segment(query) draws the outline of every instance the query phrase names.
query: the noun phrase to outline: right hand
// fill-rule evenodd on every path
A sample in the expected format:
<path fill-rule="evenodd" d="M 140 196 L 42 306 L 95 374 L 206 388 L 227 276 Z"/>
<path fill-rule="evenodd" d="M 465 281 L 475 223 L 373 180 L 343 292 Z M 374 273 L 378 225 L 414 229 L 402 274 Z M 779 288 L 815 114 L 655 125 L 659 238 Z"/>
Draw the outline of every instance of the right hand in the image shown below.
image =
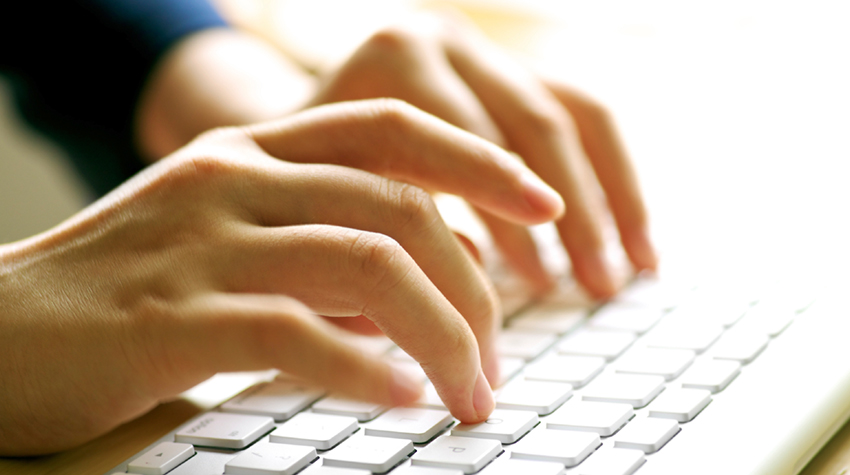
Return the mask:
<path fill-rule="evenodd" d="M 100 435 L 218 372 L 278 368 L 344 395 L 388 405 L 410 404 L 420 396 L 421 387 L 383 361 L 360 352 L 339 340 L 333 327 L 314 314 L 339 317 L 364 315 L 420 363 L 453 415 L 465 423 L 483 421 L 495 406 L 488 382 L 498 373 L 493 341 L 499 322 L 499 304 L 484 274 L 442 220 L 425 188 L 456 194 L 500 217 L 524 225 L 558 218 L 565 206 L 557 194 L 504 150 L 398 101 L 379 100 L 325 106 L 257 126 L 215 130 L 145 171 L 65 223 L 41 235 L 0 248 L 0 455 L 27 455 L 62 450 Z"/>

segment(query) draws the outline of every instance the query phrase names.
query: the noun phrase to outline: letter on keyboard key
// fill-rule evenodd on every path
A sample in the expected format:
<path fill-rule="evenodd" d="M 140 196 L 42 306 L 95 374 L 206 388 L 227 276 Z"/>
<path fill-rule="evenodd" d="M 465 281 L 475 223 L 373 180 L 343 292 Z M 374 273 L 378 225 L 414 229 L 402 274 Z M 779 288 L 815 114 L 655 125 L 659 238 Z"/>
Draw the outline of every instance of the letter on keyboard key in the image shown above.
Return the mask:
<path fill-rule="evenodd" d="M 355 432 L 358 428 L 357 420 L 352 417 L 337 416 L 311 413 L 300 413 L 281 425 L 270 434 L 270 442 L 277 443 L 311 446 L 321 450 L 328 450 Z"/>
<path fill-rule="evenodd" d="M 545 462 L 515 459 L 499 459 L 481 472 L 481 475 L 515 475 L 522 474 L 545 475 L 563 475 L 565 471 L 563 464 L 552 462 Z"/>
<path fill-rule="evenodd" d="M 323 395 L 323 390 L 315 389 L 298 382 L 288 381 L 274 381 L 248 390 L 220 406 L 222 411 L 246 414 L 265 415 L 272 417 L 277 421 L 282 421 L 290 418 L 315 401 Z"/>
<path fill-rule="evenodd" d="M 354 417 L 361 422 L 372 420 L 380 414 L 387 410 L 387 408 L 375 403 L 358 401 L 334 396 L 329 396 L 318 401 L 311 408 L 313 412 L 325 414 Z"/>
<path fill-rule="evenodd" d="M 645 463 L 645 453 L 639 450 L 614 448 L 609 450 L 600 450 L 593 454 L 584 464 L 580 465 L 576 471 L 572 472 L 578 475 L 631 475 L 640 467 Z"/>
<path fill-rule="evenodd" d="M 616 364 L 615 369 L 619 373 L 657 375 L 664 377 L 668 382 L 681 375 L 683 371 L 691 365 L 695 357 L 694 352 L 689 350 L 657 349 L 650 348 L 627 355 Z"/>
<path fill-rule="evenodd" d="M 501 444 L 495 440 L 466 437 L 442 436 L 415 454 L 411 459 L 412 466 L 425 466 L 439 468 L 458 469 L 467 474 L 475 473 L 489 463 L 502 452 Z"/>
<path fill-rule="evenodd" d="M 709 390 L 695 389 L 686 389 L 669 389 L 660 395 L 649 407 L 649 416 L 651 417 L 672 419 L 681 422 L 687 422 L 691 420 L 705 408 L 711 400 L 711 394 Z"/>
<path fill-rule="evenodd" d="M 683 375 L 681 381 L 683 388 L 698 389 L 704 389 L 714 393 L 719 392 L 726 388 L 731 381 L 735 379 L 740 372 L 740 365 L 737 361 L 719 360 L 711 360 L 699 362 L 686 371 Z"/>
<path fill-rule="evenodd" d="M 324 465 L 343 468 L 350 468 L 367 470 L 377 473 L 383 473 L 403 461 L 414 449 L 411 440 L 367 436 L 351 437 L 335 448 L 323 455 Z"/>
<path fill-rule="evenodd" d="M 512 329 L 508 329 L 499 333 L 497 341 L 497 351 L 500 356 L 504 356 L 521 358 L 527 361 L 535 358 L 552 345 L 555 342 L 556 336 L 537 332 L 525 331 Z"/>
<path fill-rule="evenodd" d="M 452 424 L 453 418 L 449 412 L 440 410 L 417 408 L 393 408 L 380 416 L 365 428 L 365 434 L 371 436 L 409 439 L 415 443 L 423 443 L 433 438 Z"/>
<path fill-rule="evenodd" d="M 587 384 L 601 372 L 605 366 L 606 362 L 604 358 L 599 357 L 554 355 L 548 355 L 539 360 L 528 365 L 524 371 L 524 377 L 528 380 L 560 382 L 569 384 L 575 388 L 579 388 Z"/>
<path fill-rule="evenodd" d="M 128 471 L 144 475 L 163 475 L 176 467 L 193 456 L 195 453 L 193 446 L 185 443 L 164 442 L 159 444 L 141 456 L 130 462 L 128 466 Z"/>
<path fill-rule="evenodd" d="M 643 418 L 634 421 L 629 424 L 614 437 L 615 447 L 619 448 L 640 450 L 647 454 L 656 452 L 662 447 L 674 436 L 680 431 L 680 427 L 676 421 L 668 419 L 652 418 Z"/>
<path fill-rule="evenodd" d="M 234 414 L 215 412 L 209 412 L 191 421 L 176 432 L 174 441 L 194 445 L 219 448 L 238 449 L 246 447 L 274 428 L 274 420 L 270 417 Z"/>
<path fill-rule="evenodd" d="M 317 457 L 316 449 L 312 447 L 266 443 L 259 443 L 238 455 L 225 465 L 225 472 L 229 475 L 292 475 L 306 466 Z"/>
<path fill-rule="evenodd" d="M 582 398 L 587 401 L 622 403 L 630 404 L 635 408 L 640 408 L 645 406 L 664 390 L 665 379 L 660 376 L 625 374 L 607 374 L 597 379 L 585 388 Z"/>
<path fill-rule="evenodd" d="M 571 467 L 576 466 L 601 445 L 599 433 L 545 429 L 537 428 L 511 448 L 512 458 L 542 461 L 555 462 Z"/>
<path fill-rule="evenodd" d="M 602 436 L 609 436 L 615 433 L 633 417 L 634 411 L 631 405 L 582 401 L 576 401 L 562 407 L 546 420 L 546 428 L 551 429 L 570 430 L 594 432 Z"/>
<path fill-rule="evenodd" d="M 478 424 L 460 424 L 451 431 L 453 436 L 473 437 L 494 439 L 506 445 L 517 441 L 537 424 L 539 420 L 537 413 L 529 411 L 516 411 L 496 409 L 486 421 Z"/>
<path fill-rule="evenodd" d="M 630 332 L 624 332 L 603 330 L 585 329 L 581 329 L 565 337 L 558 346 L 558 353 L 566 355 L 593 356 L 602 357 L 609 361 L 612 361 L 625 351 L 636 339 L 636 335 Z"/>
<path fill-rule="evenodd" d="M 600 309 L 589 321 L 590 326 L 596 328 L 633 332 L 639 334 L 643 334 L 651 328 L 660 320 L 663 315 L 663 311 L 656 308 L 639 306 L 613 302 Z"/>
<path fill-rule="evenodd" d="M 496 399 L 497 408 L 503 409 L 526 410 L 535 412 L 540 415 L 550 414 L 572 396 L 572 386 L 564 383 L 518 379 L 510 383 L 498 392 Z"/>

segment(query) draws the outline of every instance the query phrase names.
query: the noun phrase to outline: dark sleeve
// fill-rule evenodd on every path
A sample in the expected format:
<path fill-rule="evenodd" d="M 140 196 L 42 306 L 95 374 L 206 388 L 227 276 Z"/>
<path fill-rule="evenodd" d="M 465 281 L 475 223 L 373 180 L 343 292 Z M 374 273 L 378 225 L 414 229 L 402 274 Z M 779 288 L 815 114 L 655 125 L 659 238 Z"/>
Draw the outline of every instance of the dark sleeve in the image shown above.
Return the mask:
<path fill-rule="evenodd" d="M 29 1 L 13 2 L 4 9 L 0 26 L 0 71 L 10 79 L 14 100 L 21 114 L 30 124 L 56 141 L 67 151 L 81 175 L 98 195 L 106 193 L 141 169 L 143 165 L 133 144 L 133 116 L 142 87 L 158 59 L 176 42 L 188 34 L 207 28 L 225 26 L 225 22 L 205 0 L 60 0 L 47 2 Z"/>

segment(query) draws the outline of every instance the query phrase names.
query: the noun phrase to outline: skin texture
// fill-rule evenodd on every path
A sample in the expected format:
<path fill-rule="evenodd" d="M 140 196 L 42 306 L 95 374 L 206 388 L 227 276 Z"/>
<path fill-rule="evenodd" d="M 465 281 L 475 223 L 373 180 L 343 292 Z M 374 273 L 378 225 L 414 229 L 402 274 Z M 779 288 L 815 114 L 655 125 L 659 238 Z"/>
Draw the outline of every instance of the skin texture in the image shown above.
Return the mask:
<path fill-rule="evenodd" d="M 343 395 L 390 405 L 410 404 L 420 396 L 420 386 L 382 360 L 363 354 L 339 340 L 337 328 L 315 315 L 364 316 L 419 361 L 453 414 L 465 423 L 484 420 L 495 404 L 486 375 L 500 314 L 498 300 L 479 266 L 441 219 L 429 194 L 413 184 L 457 194 L 507 219 L 523 223 L 548 221 L 564 211 L 558 195 L 500 148 L 399 101 L 382 99 L 325 106 L 259 125 L 213 131 L 151 167 L 52 231 L 0 248 L 0 376 L 0 455 L 27 455 L 65 449 L 92 438 L 153 408 L 157 403 L 219 372 L 276 367 Z M 449 165 L 456 173 L 448 180 L 444 173 Z M 396 157 L 389 166 L 384 156 Z"/>

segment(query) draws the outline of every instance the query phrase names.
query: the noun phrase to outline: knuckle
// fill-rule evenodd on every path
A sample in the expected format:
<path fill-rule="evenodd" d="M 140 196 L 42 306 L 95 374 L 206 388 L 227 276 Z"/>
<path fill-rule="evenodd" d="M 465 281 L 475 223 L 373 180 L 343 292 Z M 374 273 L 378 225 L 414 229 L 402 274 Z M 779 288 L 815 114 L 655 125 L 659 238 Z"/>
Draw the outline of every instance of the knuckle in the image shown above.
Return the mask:
<path fill-rule="evenodd" d="M 402 53 L 411 51 L 420 46 L 422 40 L 416 33 L 400 26 L 390 26 L 380 30 L 367 39 L 364 45 L 365 47 L 381 49 L 383 51 Z"/>
<path fill-rule="evenodd" d="M 401 229 L 413 233 L 419 233 L 426 232 L 439 223 L 441 219 L 434 202 L 430 194 L 418 187 L 403 183 L 394 182 L 387 180 L 386 199 L 389 204 L 386 208 L 388 214 L 387 221 L 396 229 Z"/>
<path fill-rule="evenodd" d="M 348 258 L 358 278 L 374 292 L 384 292 L 398 284 L 404 277 L 405 273 L 407 256 L 406 252 L 398 242 L 388 236 L 376 233 L 363 232 L 357 234 L 351 242 L 349 247 Z"/>
<path fill-rule="evenodd" d="M 518 112 L 518 123 L 524 124 L 524 126 L 534 134 L 538 136 L 554 136 L 560 134 L 568 124 L 569 120 L 568 116 L 564 113 L 552 107 L 536 107 L 534 108 L 527 108 Z"/>
<path fill-rule="evenodd" d="M 373 118 L 379 127 L 389 133 L 396 133 L 400 132 L 405 133 L 409 132 L 414 125 L 420 112 L 413 106 L 403 100 L 392 98 L 381 98 L 370 101 L 372 102 Z"/>

